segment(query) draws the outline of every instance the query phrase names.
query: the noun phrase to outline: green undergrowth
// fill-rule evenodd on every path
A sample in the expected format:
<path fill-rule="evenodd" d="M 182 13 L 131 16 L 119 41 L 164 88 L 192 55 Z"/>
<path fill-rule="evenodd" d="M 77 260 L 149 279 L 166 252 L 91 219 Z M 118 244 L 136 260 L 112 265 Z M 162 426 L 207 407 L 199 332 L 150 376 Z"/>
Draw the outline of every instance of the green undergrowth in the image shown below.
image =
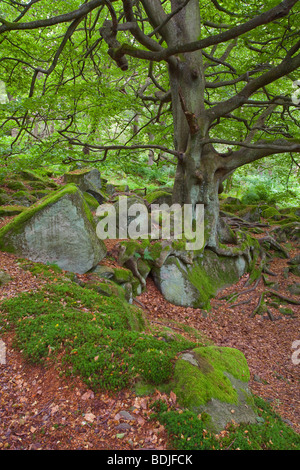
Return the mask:
<path fill-rule="evenodd" d="M 109 297 L 102 296 L 92 290 L 86 289 L 69 280 L 64 282 L 58 277 L 50 280 L 38 292 L 26 292 L 2 302 L 0 306 L 0 326 L 3 331 L 14 330 L 15 345 L 22 353 L 28 362 L 43 365 L 50 363 L 59 364 L 62 373 L 78 376 L 93 390 L 118 390 L 131 386 L 138 380 L 157 386 L 168 381 L 173 373 L 173 364 L 178 352 L 196 345 L 192 342 L 178 336 L 171 342 L 163 332 L 159 335 L 152 333 L 141 309 L 134 306 L 115 296 Z M 53 277 L 56 274 L 50 267 Z"/>
<path fill-rule="evenodd" d="M 210 418 L 207 414 L 203 413 L 199 415 L 190 411 L 177 409 L 168 407 L 168 404 L 162 400 L 158 400 L 153 403 L 152 408 L 153 412 L 152 419 L 157 421 L 165 427 L 168 437 L 168 445 L 170 449 L 183 450 L 300 450 L 300 437 L 293 429 L 283 422 L 281 418 L 274 412 L 269 404 L 259 397 L 253 397 L 258 411 L 257 423 L 253 424 L 238 424 L 233 422 L 227 425 L 226 429 L 217 435 L 208 431 Z"/>

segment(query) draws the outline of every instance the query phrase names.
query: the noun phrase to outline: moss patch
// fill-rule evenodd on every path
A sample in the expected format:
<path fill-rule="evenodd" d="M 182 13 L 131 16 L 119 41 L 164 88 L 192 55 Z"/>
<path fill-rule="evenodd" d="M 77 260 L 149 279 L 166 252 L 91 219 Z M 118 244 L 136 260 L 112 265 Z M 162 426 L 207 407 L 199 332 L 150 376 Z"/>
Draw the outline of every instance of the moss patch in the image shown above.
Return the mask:
<path fill-rule="evenodd" d="M 0 206 L 0 216 L 3 217 L 12 216 L 20 214 L 22 212 L 28 208 L 24 206 L 14 205 L 9 205 L 7 206 Z"/>
<path fill-rule="evenodd" d="M 178 352 L 187 348 L 193 347 L 193 343 L 182 338 L 172 342 L 166 342 L 152 334 L 142 311 L 136 307 L 115 296 L 107 297 L 71 282 L 63 282 L 59 279 L 46 285 L 40 291 L 24 293 L 1 303 L 1 312 L 0 325 L 4 330 L 15 329 L 15 347 L 19 348 L 29 362 L 43 364 L 50 360 L 56 362 L 59 355 L 63 372 L 79 375 L 88 386 L 95 390 L 116 390 L 133 386 L 138 377 L 147 384 L 155 385 L 167 382 L 173 373 L 173 363 Z"/>
<path fill-rule="evenodd" d="M 231 382 L 224 372 L 231 374 L 235 378 L 246 382 L 250 379 L 247 363 L 242 353 L 236 349 L 230 348 L 219 348 L 214 346 L 195 348 L 192 352 L 194 358 L 198 366 L 181 358 L 176 362 L 174 376 L 174 391 L 181 405 L 193 411 L 206 404 L 209 400 L 214 399 L 224 402 L 237 404 L 238 400 L 238 395 Z"/>

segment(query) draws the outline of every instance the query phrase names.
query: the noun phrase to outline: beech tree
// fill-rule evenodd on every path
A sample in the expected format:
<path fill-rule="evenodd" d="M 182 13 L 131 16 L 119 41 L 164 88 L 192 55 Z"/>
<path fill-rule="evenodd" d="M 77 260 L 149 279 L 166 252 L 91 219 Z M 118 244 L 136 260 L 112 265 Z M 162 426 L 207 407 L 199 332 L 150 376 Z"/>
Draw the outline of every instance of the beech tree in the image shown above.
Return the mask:
<path fill-rule="evenodd" d="M 45 119 L 53 122 L 60 138 L 85 150 L 85 159 L 91 162 L 104 161 L 111 151 L 123 149 L 128 152 L 146 149 L 163 152 L 166 157 L 176 161 L 176 173 L 172 200 L 177 203 L 204 204 L 207 227 L 205 245 L 220 254 L 226 254 L 230 251 L 220 245 L 219 195 L 223 183 L 237 168 L 268 156 L 287 154 L 294 155 L 300 151 L 299 126 L 299 103 L 290 98 L 300 76 L 299 4 L 298 0 L 268 1 L 252 0 L 248 2 L 208 0 L 125 0 L 57 1 L 50 4 L 44 0 L 17 1 L 6 0 L 1 3 L 0 24 L 1 53 L 0 60 L 0 76 L 9 88 L 28 96 L 22 103 L 22 110 L 16 96 L 2 115 L 2 130 L 10 123 L 18 129 L 14 143 L 21 139 L 22 133 L 29 131 L 36 108 L 48 109 Z M 172 143 L 167 136 L 163 142 L 139 140 L 142 134 L 137 131 L 133 142 L 101 142 L 96 132 L 100 117 L 92 114 L 91 109 L 103 106 L 104 96 L 96 92 L 116 71 L 113 82 L 117 95 L 115 112 L 121 117 L 127 109 L 132 111 L 131 124 L 136 115 L 144 109 L 151 109 L 152 116 L 147 118 L 143 127 L 172 117 Z M 75 101 L 80 98 L 74 95 L 68 96 L 67 84 L 80 81 L 81 89 L 77 88 L 78 95 L 90 88 L 90 102 L 86 101 L 79 113 L 89 115 L 89 134 L 79 127 L 77 106 L 71 114 L 64 115 L 64 104 L 67 99 Z M 113 61 L 115 70 L 106 67 L 103 62 L 104 52 L 108 61 Z M 88 151 L 102 153 L 100 158 L 87 157 Z M 59 107 L 55 102 L 54 96 L 59 98 Z"/>

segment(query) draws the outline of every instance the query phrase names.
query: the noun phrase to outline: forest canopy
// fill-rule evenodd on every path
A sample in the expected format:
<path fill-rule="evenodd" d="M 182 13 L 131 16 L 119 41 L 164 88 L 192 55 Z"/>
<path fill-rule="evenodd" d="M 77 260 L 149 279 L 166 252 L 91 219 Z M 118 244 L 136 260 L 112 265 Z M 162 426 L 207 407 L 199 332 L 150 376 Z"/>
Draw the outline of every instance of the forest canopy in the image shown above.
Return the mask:
<path fill-rule="evenodd" d="M 299 169 L 299 74 L 299 1 L 272 1 L 230 2 L 184 0 L 164 1 L 120 1 L 98 0 L 81 2 L 76 0 L 48 2 L 41 0 L 22 2 L 8 0 L 1 2 L 0 17 L 0 78 L 2 83 L 0 117 L 2 176 L 7 172 L 24 166 L 67 165 L 76 162 L 92 162 L 108 173 L 135 174 L 138 168 L 142 177 L 159 178 L 164 185 L 176 173 L 177 201 L 190 201 L 192 188 L 202 186 L 195 178 L 197 171 L 204 180 L 206 171 L 218 176 L 214 191 L 225 181 L 232 181 L 232 173 L 240 167 L 239 174 L 246 173 L 242 166 L 253 162 L 262 172 L 264 168 L 273 171 L 265 174 L 285 184 L 293 182 Z M 216 166 L 208 170 L 204 158 L 210 152 Z M 147 163 L 149 155 L 157 162 L 150 169 Z M 197 201 L 202 203 L 206 195 L 197 195 Z M 187 188 L 182 186 L 183 174 L 187 184 Z"/>

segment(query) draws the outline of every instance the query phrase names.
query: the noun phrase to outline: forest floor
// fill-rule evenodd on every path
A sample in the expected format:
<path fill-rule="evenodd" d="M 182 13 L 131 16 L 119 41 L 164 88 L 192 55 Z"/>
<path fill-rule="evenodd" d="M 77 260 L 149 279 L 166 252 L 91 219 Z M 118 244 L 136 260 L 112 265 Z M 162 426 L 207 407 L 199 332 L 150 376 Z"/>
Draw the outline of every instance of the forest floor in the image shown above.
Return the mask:
<path fill-rule="evenodd" d="M 25 362 L 21 353 L 13 347 L 13 332 L 2 334 L 6 347 L 6 365 L 0 365 L 0 449 L 49 450 L 132 450 L 146 449 L 167 450 L 167 436 L 163 426 L 150 419 L 151 412 L 150 405 L 161 394 L 157 391 L 154 395 L 139 397 L 129 390 L 122 391 L 116 394 L 94 393 L 76 377 L 67 378 L 60 374 L 59 365 L 49 363 L 48 367 L 34 366 Z M 168 324 L 173 328 L 176 323 L 196 328 L 216 345 L 237 348 L 243 352 L 247 360 L 251 375 L 250 388 L 254 394 L 270 402 L 273 408 L 296 432 L 300 433 L 299 384 L 300 366 L 292 363 L 293 342 L 299 340 L 300 324 L 299 305 L 290 305 L 294 315 L 284 315 L 274 311 L 274 322 L 267 316 L 258 315 L 250 317 L 265 286 L 260 282 L 255 290 L 239 296 L 237 302 L 246 301 L 233 308 L 225 299 L 221 299 L 225 294 L 244 291 L 248 275 L 244 275 L 237 284 L 228 288 L 211 301 L 212 309 L 208 313 L 197 309 L 174 306 L 167 302 L 155 286 L 151 278 L 147 279 L 147 288 L 137 299 L 145 310 L 150 322 Z M 12 280 L 0 289 L 0 301 L 25 291 L 38 290 L 45 281 L 21 269 L 17 262 L 17 257 L 11 254 L 0 252 L 0 268 L 10 274 Z M 299 280 L 292 273 L 287 280 L 283 273 L 288 260 L 275 257 L 269 267 L 277 276 L 273 278 L 279 285 L 279 292 L 284 295 L 289 294 L 286 286 Z M 174 395 L 163 399 L 177 401 Z M 295 256 L 296 250 L 292 249 L 290 256 Z"/>

